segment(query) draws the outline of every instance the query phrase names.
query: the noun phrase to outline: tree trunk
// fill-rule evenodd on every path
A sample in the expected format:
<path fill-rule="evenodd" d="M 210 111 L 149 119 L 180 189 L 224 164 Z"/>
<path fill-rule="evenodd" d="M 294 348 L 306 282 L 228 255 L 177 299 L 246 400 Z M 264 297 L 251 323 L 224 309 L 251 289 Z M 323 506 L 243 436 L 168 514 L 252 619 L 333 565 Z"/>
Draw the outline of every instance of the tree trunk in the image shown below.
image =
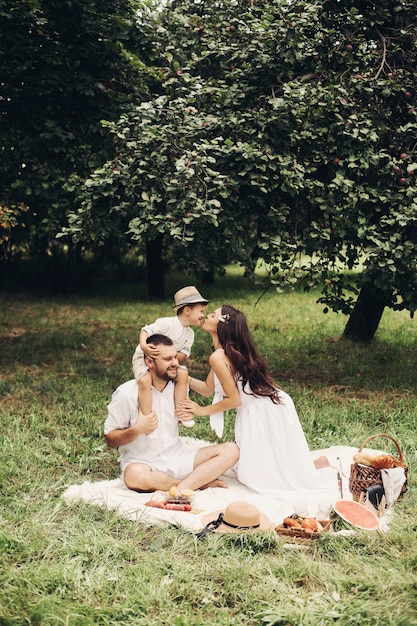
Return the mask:
<path fill-rule="evenodd" d="M 369 285 L 364 285 L 361 289 L 356 303 L 343 332 L 344 337 L 354 341 L 363 342 L 371 342 L 376 332 L 387 302 L 386 294 L 381 292 Z"/>
<path fill-rule="evenodd" d="M 163 235 L 161 234 L 154 239 L 146 242 L 147 279 L 148 293 L 151 299 L 163 299 L 165 296 L 165 270 L 163 256 Z"/>

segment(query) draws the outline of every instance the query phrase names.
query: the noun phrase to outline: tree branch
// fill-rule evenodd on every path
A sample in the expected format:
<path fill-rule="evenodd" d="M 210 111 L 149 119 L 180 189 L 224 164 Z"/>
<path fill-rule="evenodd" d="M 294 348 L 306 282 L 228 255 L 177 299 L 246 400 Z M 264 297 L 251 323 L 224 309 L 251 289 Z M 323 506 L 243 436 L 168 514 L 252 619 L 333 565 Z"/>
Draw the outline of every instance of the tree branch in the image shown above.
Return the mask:
<path fill-rule="evenodd" d="M 378 78 L 382 71 L 384 66 L 386 63 L 386 54 L 387 50 L 386 45 L 386 40 L 384 36 L 378 31 L 377 31 L 380 37 L 382 43 L 383 49 L 382 60 L 379 68 L 375 76 L 374 75 L 374 80 L 378 79 Z"/>

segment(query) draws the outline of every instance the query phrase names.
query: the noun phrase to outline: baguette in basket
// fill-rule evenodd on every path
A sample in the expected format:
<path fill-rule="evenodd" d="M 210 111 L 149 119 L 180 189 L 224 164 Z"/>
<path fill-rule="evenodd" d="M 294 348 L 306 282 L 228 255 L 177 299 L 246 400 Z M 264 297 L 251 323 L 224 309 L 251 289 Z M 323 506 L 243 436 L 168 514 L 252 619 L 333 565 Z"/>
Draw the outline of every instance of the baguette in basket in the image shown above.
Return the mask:
<path fill-rule="evenodd" d="M 361 452 L 353 455 L 353 461 L 360 464 L 378 469 L 391 469 L 395 467 L 399 467 L 402 465 L 400 460 L 389 454 L 381 454 L 377 456 Z"/>

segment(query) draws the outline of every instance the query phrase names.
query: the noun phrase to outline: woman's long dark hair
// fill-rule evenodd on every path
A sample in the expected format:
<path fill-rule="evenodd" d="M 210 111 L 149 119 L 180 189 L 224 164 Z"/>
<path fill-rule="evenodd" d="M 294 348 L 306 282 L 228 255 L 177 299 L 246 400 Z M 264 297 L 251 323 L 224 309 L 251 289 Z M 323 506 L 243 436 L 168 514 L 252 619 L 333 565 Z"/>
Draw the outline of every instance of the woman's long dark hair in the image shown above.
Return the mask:
<path fill-rule="evenodd" d="M 269 397 L 275 404 L 280 402 L 278 389 L 275 385 L 273 378 L 264 359 L 260 355 L 249 330 L 245 316 L 242 312 L 229 305 L 222 305 L 221 310 L 221 316 L 217 328 L 218 339 L 231 363 L 235 373 L 241 378 L 244 388 L 247 383 L 254 395 Z"/>

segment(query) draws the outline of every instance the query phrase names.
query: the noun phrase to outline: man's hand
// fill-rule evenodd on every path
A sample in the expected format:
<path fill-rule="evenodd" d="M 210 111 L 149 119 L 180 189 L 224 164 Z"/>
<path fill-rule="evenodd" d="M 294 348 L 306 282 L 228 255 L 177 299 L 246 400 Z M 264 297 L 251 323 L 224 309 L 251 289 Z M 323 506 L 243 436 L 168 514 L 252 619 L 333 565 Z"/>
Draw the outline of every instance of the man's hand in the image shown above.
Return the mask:
<path fill-rule="evenodd" d="M 146 435 L 154 431 L 158 425 L 158 418 L 154 410 L 149 413 L 150 414 L 144 415 L 138 408 L 138 418 L 135 424 L 125 429 L 116 429 L 105 435 L 105 440 L 110 447 L 118 447 L 122 445 L 126 445 L 132 442 L 138 437 L 142 435 Z"/>
<path fill-rule="evenodd" d="M 139 434 L 148 434 L 154 431 L 158 426 L 158 419 L 157 415 L 155 411 L 151 411 L 148 415 L 144 415 L 139 408 L 138 420 L 135 425 Z"/>

